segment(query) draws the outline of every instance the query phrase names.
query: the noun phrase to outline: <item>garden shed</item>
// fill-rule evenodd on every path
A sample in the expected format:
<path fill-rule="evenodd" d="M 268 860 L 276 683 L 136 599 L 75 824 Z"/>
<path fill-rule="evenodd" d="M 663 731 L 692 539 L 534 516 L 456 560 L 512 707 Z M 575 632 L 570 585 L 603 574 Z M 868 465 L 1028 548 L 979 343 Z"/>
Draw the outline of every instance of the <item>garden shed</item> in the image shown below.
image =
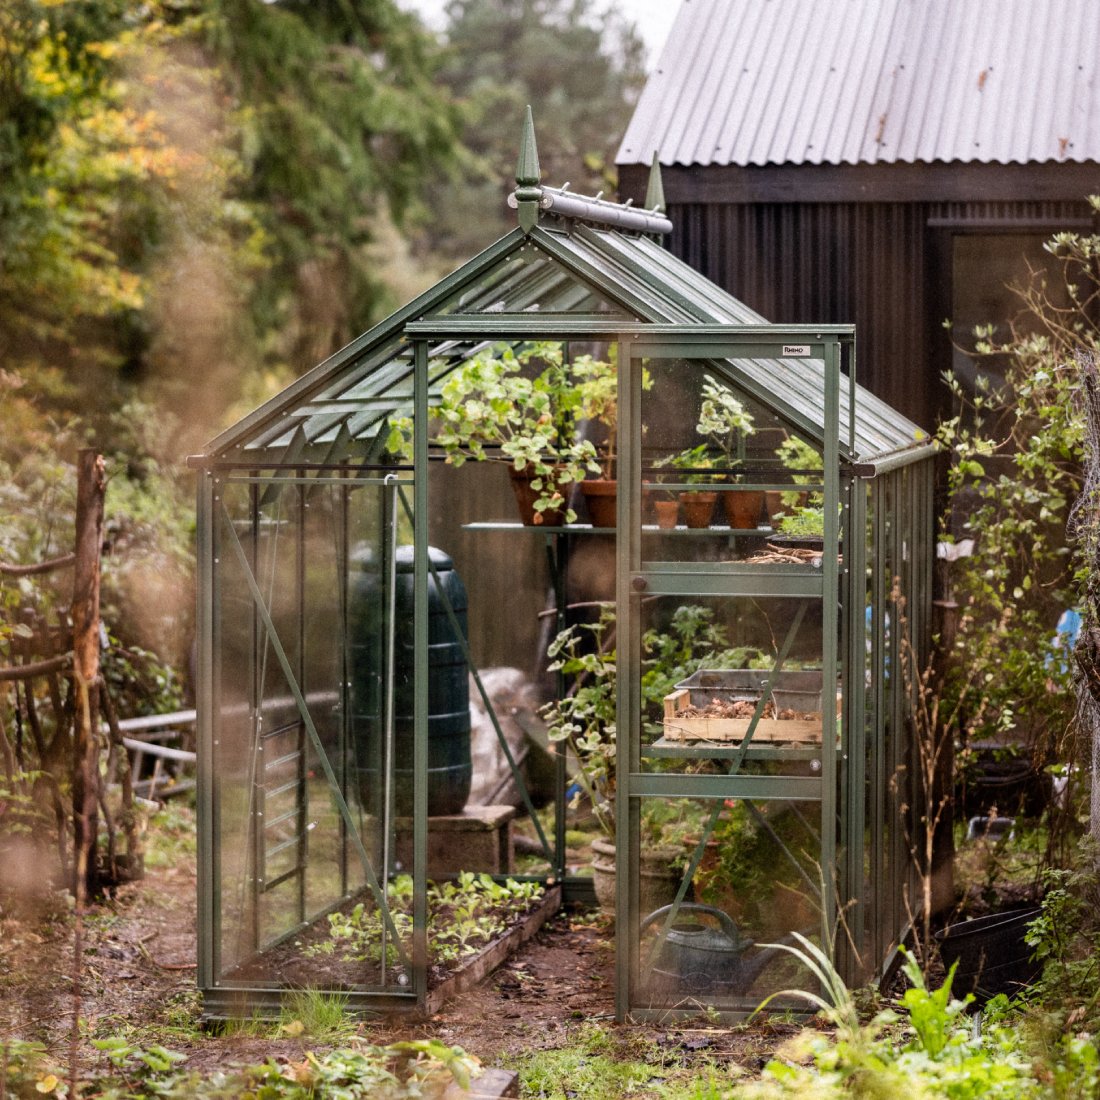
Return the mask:
<path fill-rule="evenodd" d="M 955 372 L 966 388 L 974 385 L 974 326 L 995 324 L 1000 338 L 1023 304 L 1011 287 L 1028 283 L 1029 270 L 1051 271 L 1056 262 L 1042 246 L 1058 231 L 1092 232 L 1095 216 L 1085 197 L 1095 192 L 1100 156 L 1096 41 L 1100 40 L 1100 6 L 1081 0 L 692 0 L 684 2 L 639 100 L 616 157 L 621 195 L 642 199 L 652 153 L 659 152 L 672 230 L 669 249 L 719 286 L 777 322 L 855 322 L 865 365 L 862 384 L 917 422 L 930 425 L 949 407 L 943 373 Z M 994 374 L 1000 367 L 986 357 L 981 371 Z"/>
<path fill-rule="evenodd" d="M 933 551 L 932 444 L 922 431 L 859 385 L 853 328 L 842 325 L 773 326 L 674 257 L 661 244 L 669 229 L 656 171 L 644 209 L 543 185 L 529 116 L 517 168 L 517 228 L 224 432 L 191 460 L 199 472 L 199 984 L 209 1016 L 273 1007 L 289 989 L 304 985 L 345 994 L 354 1009 L 429 1006 L 456 948 L 455 890 L 484 872 L 483 893 L 512 878 L 499 903 L 534 914 L 535 895 L 584 897 L 591 886 L 581 856 L 596 822 L 614 834 L 618 1013 L 742 1012 L 803 976 L 761 943 L 824 938 L 850 980 L 883 972 L 917 906 L 906 814 L 914 803 L 906 671 L 927 656 Z M 515 742 L 484 675 L 486 624 L 515 637 L 516 658 L 547 705 Z M 515 794 L 508 805 L 467 801 L 479 778 L 466 735 L 471 704 L 485 710 Z M 579 480 L 615 493 L 610 515 L 578 493 Z M 542 740 L 552 771 L 535 785 L 533 744 Z M 668 894 L 658 892 L 650 857 L 673 871 Z M 582 600 L 570 576 L 580 568 L 598 574 Z M 523 512 L 501 507 L 511 472 Z"/>

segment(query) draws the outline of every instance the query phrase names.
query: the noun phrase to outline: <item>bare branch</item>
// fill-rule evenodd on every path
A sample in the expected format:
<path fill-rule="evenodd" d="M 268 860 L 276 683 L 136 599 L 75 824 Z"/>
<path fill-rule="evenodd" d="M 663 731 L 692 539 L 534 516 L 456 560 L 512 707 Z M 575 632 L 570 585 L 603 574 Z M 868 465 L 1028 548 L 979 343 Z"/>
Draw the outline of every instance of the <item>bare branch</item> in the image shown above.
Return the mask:
<path fill-rule="evenodd" d="M 23 577 L 41 575 L 72 565 L 75 560 L 75 554 L 72 553 L 30 565 L 16 565 L 0 562 L 0 576 Z"/>
<path fill-rule="evenodd" d="M 51 658 L 16 666 L 0 667 L 0 682 L 23 681 L 54 672 L 66 668 L 72 661 L 72 653 L 64 653 Z"/>

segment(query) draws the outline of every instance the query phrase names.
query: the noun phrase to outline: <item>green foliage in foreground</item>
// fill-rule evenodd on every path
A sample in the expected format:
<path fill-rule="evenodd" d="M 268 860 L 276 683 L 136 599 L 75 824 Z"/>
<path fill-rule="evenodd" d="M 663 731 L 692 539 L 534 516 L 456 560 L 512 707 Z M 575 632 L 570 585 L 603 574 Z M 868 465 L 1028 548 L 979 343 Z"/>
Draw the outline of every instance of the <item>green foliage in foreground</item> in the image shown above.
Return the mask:
<path fill-rule="evenodd" d="M 1030 1045 L 1026 1028 L 1012 1025 L 1007 1001 L 1001 997 L 987 1006 L 983 1026 L 965 1013 L 970 997 L 961 1002 L 950 995 L 954 968 L 940 989 L 928 990 L 916 959 L 907 956 L 904 971 L 911 984 L 896 1010 L 886 1009 L 867 1023 L 860 1023 L 850 991 L 845 989 L 820 949 L 806 942 L 803 951 L 789 949 L 822 978 L 830 1000 L 803 993 L 837 1029 L 831 1036 L 807 1030 L 783 1047 L 765 1068 L 762 1080 L 739 1087 L 730 1097 L 760 1100 L 794 1096 L 809 1100 L 849 1097 L 909 1097 L 915 1100 L 1083 1100 L 1097 1096 L 1100 1085 L 1100 1059 L 1093 1036 L 1065 1034 L 1041 1052 Z"/>
<path fill-rule="evenodd" d="M 782 994 L 800 996 L 818 1010 L 832 1031 L 807 1028 L 781 1046 L 756 1080 L 734 1061 L 691 1067 L 679 1063 L 674 1051 L 636 1043 L 591 1024 L 580 1029 L 566 1048 L 534 1053 L 516 1063 L 525 1096 L 603 1100 L 628 1095 L 690 1100 L 843 1100 L 849 1098 L 928 1100 L 1090 1100 L 1100 1095 L 1100 1060 L 1094 1035 L 1065 1030 L 1046 1036 L 1036 1022 L 1042 1010 L 996 998 L 987 1005 L 981 1021 L 966 1012 L 970 998 L 961 1001 L 951 996 L 952 973 L 939 989 L 929 989 L 915 960 L 908 956 L 904 971 L 911 985 L 896 1006 L 879 1012 L 869 1021 L 862 1020 L 855 1000 L 821 949 L 805 940 L 800 948 L 786 948 L 817 978 L 822 995 L 788 989 Z"/>
<path fill-rule="evenodd" d="M 179 1067 L 184 1057 L 157 1045 L 139 1049 L 120 1038 L 94 1041 L 104 1060 L 95 1079 L 95 1095 L 105 1100 L 152 1097 L 224 1100 L 247 1096 L 257 1100 L 367 1100 L 398 1100 L 439 1097 L 451 1083 L 468 1086 L 479 1064 L 461 1049 L 428 1039 L 379 1046 L 364 1044 L 319 1055 L 308 1052 L 298 1061 L 271 1058 L 262 1063 L 202 1075 Z M 64 1071 L 47 1060 L 42 1044 L 13 1041 L 0 1045 L 0 1093 L 15 1097 L 70 1096 Z"/>
<path fill-rule="evenodd" d="M 520 1075 L 520 1095 L 548 1100 L 618 1100 L 623 1096 L 660 1097 L 664 1100 L 690 1100 L 707 1095 L 721 1096 L 719 1081 L 729 1081 L 728 1075 L 716 1066 L 702 1070 L 673 1049 L 659 1049 L 655 1043 L 636 1039 L 626 1032 L 618 1033 L 587 1023 L 575 1033 L 569 1045 L 559 1049 L 534 1052 L 511 1063 Z"/>

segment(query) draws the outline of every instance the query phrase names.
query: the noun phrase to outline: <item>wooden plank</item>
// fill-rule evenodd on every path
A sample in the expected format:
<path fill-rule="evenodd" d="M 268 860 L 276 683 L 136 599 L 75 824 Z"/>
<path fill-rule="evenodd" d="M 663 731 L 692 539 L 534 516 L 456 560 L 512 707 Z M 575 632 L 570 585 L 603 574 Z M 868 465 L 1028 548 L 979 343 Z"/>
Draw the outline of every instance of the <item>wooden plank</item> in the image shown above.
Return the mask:
<path fill-rule="evenodd" d="M 1090 189 L 1089 179 L 1095 179 L 1096 165 L 1090 162 L 1061 162 L 1002 165 L 973 162 L 961 165 L 902 163 L 842 165 L 789 164 L 758 166 L 717 165 L 703 166 L 664 165 L 661 170 L 667 206 L 676 222 L 676 206 L 687 203 L 722 204 L 745 203 L 850 203 L 901 202 L 919 204 L 954 202 L 1002 202 L 1014 205 L 1025 218 L 1032 215 L 1019 204 L 1051 201 L 1078 202 Z M 649 166 L 621 165 L 620 170 L 620 195 L 636 197 L 644 193 Z M 1088 215 L 1084 205 L 1080 217 Z"/>
<path fill-rule="evenodd" d="M 542 903 L 502 937 L 472 957 L 438 986 L 429 991 L 425 999 L 425 1012 L 430 1015 L 439 1011 L 448 999 L 476 985 L 496 969 L 522 944 L 531 939 L 547 920 L 561 907 L 561 886 L 548 887 Z"/>
<path fill-rule="evenodd" d="M 690 701 L 690 694 L 687 688 L 681 688 L 668 695 L 664 698 L 664 716 L 666 720 L 666 725 L 668 720 L 674 718 L 678 711 L 684 708 Z"/>
<path fill-rule="evenodd" d="M 740 742 L 748 732 L 751 719 L 723 719 L 703 718 L 666 718 L 664 722 L 664 737 L 672 741 L 691 741 Z M 794 742 L 807 743 L 821 743 L 822 729 L 820 720 L 793 719 L 789 720 L 761 719 L 753 735 L 752 743 Z"/>

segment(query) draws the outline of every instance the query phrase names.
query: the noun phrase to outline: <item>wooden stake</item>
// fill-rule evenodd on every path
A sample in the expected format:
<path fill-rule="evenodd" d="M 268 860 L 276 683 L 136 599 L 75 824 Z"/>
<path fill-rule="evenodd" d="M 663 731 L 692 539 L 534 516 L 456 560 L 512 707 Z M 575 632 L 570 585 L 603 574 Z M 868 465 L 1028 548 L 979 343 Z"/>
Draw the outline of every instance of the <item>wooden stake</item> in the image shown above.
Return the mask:
<path fill-rule="evenodd" d="M 78 456 L 78 471 L 73 603 L 73 671 L 76 694 L 75 741 L 73 759 L 74 866 L 74 891 L 79 907 L 83 899 L 94 895 L 96 888 L 96 841 L 98 826 L 98 742 L 100 622 L 99 614 L 100 568 L 105 490 L 104 460 L 91 449 L 82 449 Z"/>

